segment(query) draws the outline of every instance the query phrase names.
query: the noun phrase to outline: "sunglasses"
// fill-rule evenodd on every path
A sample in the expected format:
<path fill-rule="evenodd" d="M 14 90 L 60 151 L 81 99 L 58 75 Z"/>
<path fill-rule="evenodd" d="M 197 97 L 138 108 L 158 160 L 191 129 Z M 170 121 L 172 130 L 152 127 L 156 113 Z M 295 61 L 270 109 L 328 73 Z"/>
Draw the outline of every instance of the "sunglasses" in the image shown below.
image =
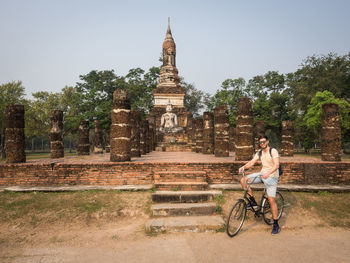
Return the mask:
<path fill-rule="evenodd" d="M 264 144 L 268 141 L 259 141 L 259 144 Z"/>

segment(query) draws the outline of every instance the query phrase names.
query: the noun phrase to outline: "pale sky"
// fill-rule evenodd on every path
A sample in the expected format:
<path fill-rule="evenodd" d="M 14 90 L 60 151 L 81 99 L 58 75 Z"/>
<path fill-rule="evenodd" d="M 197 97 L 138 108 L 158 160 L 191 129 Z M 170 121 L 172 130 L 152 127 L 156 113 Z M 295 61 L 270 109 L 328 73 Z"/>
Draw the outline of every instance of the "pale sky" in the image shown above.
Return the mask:
<path fill-rule="evenodd" d="M 162 44 L 166 33 L 168 17 L 171 17 L 171 30 L 177 46 L 177 67 L 180 75 L 189 83 L 194 83 L 197 89 L 214 94 L 225 79 L 243 77 L 247 81 L 254 76 L 264 74 L 271 69 L 283 73 L 294 72 L 306 57 L 316 54 L 326 54 L 334 52 L 342 56 L 350 52 L 350 1 L 346 0 L 254 0 L 208 1 L 192 0 L 165 1 L 71 0 L 0 0 L 0 84 L 21 80 L 28 96 L 33 92 L 42 91 L 58 92 L 67 85 L 73 87 L 81 75 L 87 74 L 92 70 L 115 70 L 118 75 L 124 75 L 132 68 L 140 67 L 147 71 L 150 67 L 159 65 Z"/>

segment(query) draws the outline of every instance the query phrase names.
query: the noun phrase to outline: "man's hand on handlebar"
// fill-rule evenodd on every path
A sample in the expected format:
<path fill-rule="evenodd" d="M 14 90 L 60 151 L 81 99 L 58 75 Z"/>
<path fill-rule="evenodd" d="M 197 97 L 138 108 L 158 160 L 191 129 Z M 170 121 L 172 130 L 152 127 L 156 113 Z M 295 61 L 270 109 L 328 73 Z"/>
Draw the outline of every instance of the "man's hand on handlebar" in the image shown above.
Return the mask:
<path fill-rule="evenodd" d="M 240 167 L 238 172 L 240 173 L 244 172 L 244 166 Z"/>

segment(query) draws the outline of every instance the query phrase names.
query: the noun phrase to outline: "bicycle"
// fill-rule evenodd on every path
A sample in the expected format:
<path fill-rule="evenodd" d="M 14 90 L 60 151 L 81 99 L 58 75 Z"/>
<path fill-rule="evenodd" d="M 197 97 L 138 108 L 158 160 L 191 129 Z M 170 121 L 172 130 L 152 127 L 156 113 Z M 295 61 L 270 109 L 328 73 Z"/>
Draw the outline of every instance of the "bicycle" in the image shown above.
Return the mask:
<path fill-rule="evenodd" d="M 246 216 L 247 208 L 247 204 L 250 204 L 251 209 L 248 209 L 253 212 L 255 217 L 259 217 L 262 215 L 264 220 L 267 225 L 272 225 L 274 221 L 273 218 L 266 192 L 266 188 L 265 187 L 259 204 L 255 209 L 248 196 L 248 191 L 251 186 L 256 178 L 250 183 L 245 179 L 244 169 L 242 172 L 242 176 L 245 180 L 245 185 L 247 185 L 244 194 L 243 198 L 238 199 L 238 200 L 233 206 L 228 216 L 226 223 L 226 232 L 228 236 L 233 237 L 238 234 L 243 225 Z M 277 205 L 278 211 L 278 220 L 281 216 L 284 208 L 284 199 L 281 193 L 277 190 L 275 200 Z"/>

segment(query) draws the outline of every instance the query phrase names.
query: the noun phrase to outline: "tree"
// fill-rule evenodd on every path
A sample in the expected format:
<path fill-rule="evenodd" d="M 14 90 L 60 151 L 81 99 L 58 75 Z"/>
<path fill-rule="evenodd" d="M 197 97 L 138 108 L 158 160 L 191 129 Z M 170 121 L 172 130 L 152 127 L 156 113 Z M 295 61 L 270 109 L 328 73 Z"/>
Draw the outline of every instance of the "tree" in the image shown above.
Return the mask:
<path fill-rule="evenodd" d="M 301 65 L 301 68 L 294 73 L 287 74 L 287 82 L 293 102 L 295 105 L 295 110 L 303 114 L 307 112 L 307 107 L 317 92 L 330 91 L 337 98 L 343 98 L 350 102 L 350 53 L 343 56 L 339 56 L 335 53 L 331 53 L 326 56 L 323 55 L 307 57 Z"/>
<path fill-rule="evenodd" d="M 210 98 L 206 103 L 209 110 L 213 110 L 217 106 L 223 105 L 227 105 L 228 107 L 230 123 L 235 125 L 236 118 L 238 98 L 243 97 L 248 95 L 245 87 L 246 83 L 242 77 L 237 79 L 227 79 L 221 83 L 221 89 L 216 92 L 213 97 Z"/>
<path fill-rule="evenodd" d="M 332 92 L 326 90 L 322 92 L 317 92 L 315 96 L 312 98 L 311 102 L 308 106 L 307 112 L 304 118 L 305 123 L 308 130 L 317 141 L 320 141 L 320 137 L 321 135 L 320 131 L 322 128 L 322 105 L 326 103 L 334 103 L 338 104 L 340 113 L 342 133 L 344 139 L 344 135 L 348 133 L 350 129 L 350 103 L 344 99 L 340 99 L 335 97 Z"/>
<path fill-rule="evenodd" d="M 25 89 L 23 86 L 21 81 L 13 81 L 0 85 L 0 152 L 3 158 L 5 154 L 4 143 L 5 137 L 4 139 L 5 119 L 5 109 L 7 105 L 15 104 L 26 105 L 27 105 L 27 102 L 24 97 L 25 95 Z"/>
<path fill-rule="evenodd" d="M 205 108 L 205 101 L 211 96 L 207 93 L 204 93 L 204 92 L 197 89 L 196 88 L 194 84 L 190 84 L 185 82 L 183 78 L 182 78 L 180 83 L 183 88 L 185 89 L 186 93 L 185 97 L 184 98 L 184 105 L 187 110 L 192 113 L 194 117 L 196 117 L 200 115 L 202 110 Z"/>

